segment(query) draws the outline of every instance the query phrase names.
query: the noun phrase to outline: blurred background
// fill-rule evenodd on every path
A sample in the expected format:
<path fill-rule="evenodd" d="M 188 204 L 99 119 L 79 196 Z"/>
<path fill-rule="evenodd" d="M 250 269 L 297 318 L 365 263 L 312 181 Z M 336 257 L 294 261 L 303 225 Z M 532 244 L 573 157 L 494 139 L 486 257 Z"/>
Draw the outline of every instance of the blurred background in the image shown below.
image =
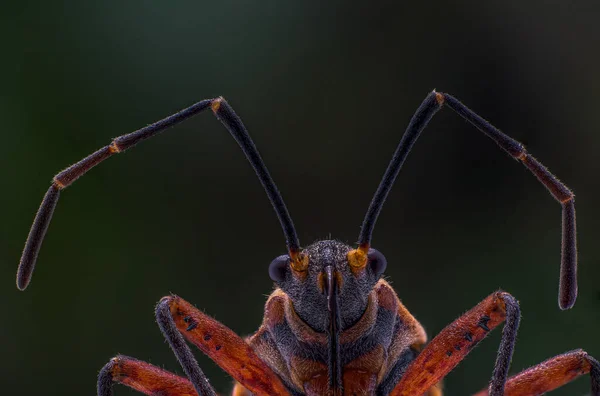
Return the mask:
<path fill-rule="evenodd" d="M 251 334 L 261 323 L 263 306 L 273 286 L 266 271 L 271 260 L 286 251 L 279 224 L 255 175 L 228 132 L 207 112 L 100 165 L 63 193 L 39 258 L 37 270 L 27 292 L 17 291 L 14 279 L 21 251 L 36 210 L 55 173 L 110 142 L 111 138 L 145 126 L 201 99 L 224 95 L 244 120 L 285 199 L 303 244 L 330 237 L 353 244 L 370 200 L 412 114 L 431 89 L 449 92 L 523 144 L 577 194 L 579 241 L 579 298 L 573 310 L 561 312 L 557 305 L 560 246 L 560 206 L 534 177 L 482 134 L 449 110 L 440 111 L 417 143 L 383 209 L 372 242 L 389 260 L 387 275 L 407 308 L 423 323 L 430 337 L 497 288 L 505 289 L 520 299 L 523 315 L 511 372 L 516 372 L 559 353 L 580 347 L 600 358 L 600 219 L 597 147 L 600 143 L 599 3 L 594 1 L 324 2 L 237 1 L 199 2 L 29 1 L 3 4 L 0 19 L 2 43 L 0 114 L 3 123 L 0 162 L 1 194 L 0 281 L 0 389 L 10 395 L 94 395 L 97 372 L 114 354 L 123 353 L 181 373 L 154 320 L 153 307 L 161 297 L 173 291 L 242 335 Z M 488 384 L 501 332 L 497 329 L 445 381 L 447 395 L 472 394 Z M 232 380 L 199 352 L 200 364 L 221 393 L 229 391 Z M 575 395 L 588 393 L 589 379 L 585 377 L 552 394 Z M 117 395 L 135 394 L 120 386 Z"/>

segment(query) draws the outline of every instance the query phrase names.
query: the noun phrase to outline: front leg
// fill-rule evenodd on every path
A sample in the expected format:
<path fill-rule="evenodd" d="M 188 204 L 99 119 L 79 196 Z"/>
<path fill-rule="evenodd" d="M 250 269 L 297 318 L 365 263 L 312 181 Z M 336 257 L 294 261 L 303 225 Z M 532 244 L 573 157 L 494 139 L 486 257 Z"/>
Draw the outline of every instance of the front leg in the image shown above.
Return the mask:
<path fill-rule="evenodd" d="M 114 383 L 120 383 L 146 395 L 177 396 L 197 396 L 198 394 L 189 380 L 178 376 L 172 373 L 148 363 L 126 356 L 120 355 L 113 358 L 103 367 L 98 376 L 97 391 L 97 396 L 112 396 L 113 392 L 112 388 Z"/>
<path fill-rule="evenodd" d="M 279 378 L 256 354 L 247 343 L 230 329 L 217 321 L 201 312 L 190 304 L 177 296 L 170 296 L 162 298 L 156 309 L 156 317 L 160 328 L 191 381 L 197 389 L 202 386 L 203 379 L 195 380 L 194 375 L 194 370 L 199 369 L 181 335 L 200 349 L 233 378 L 256 396 L 289 395 L 288 391 Z"/>
<path fill-rule="evenodd" d="M 562 354 L 549 359 L 518 374 L 510 378 L 506 383 L 505 396 L 535 396 L 544 394 L 560 387 L 572 381 L 578 377 L 589 373 L 591 378 L 591 396 L 600 396 L 600 363 L 581 349 Z M 488 390 L 483 390 L 474 396 L 489 396 Z"/>
<path fill-rule="evenodd" d="M 518 303 L 510 294 L 503 292 L 496 292 L 489 296 L 476 306 L 449 325 L 432 340 L 410 365 L 403 375 L 400 381 L 392 391 L 390 396 L 407 396 L 422 395 L 445 377 L 473 348 L 480 341 L 494 328 L 506 320 L 489 389 L 491 396 L 503 396 L 507 374 L 511 359 L 520 319 L 520 311 Z"/>

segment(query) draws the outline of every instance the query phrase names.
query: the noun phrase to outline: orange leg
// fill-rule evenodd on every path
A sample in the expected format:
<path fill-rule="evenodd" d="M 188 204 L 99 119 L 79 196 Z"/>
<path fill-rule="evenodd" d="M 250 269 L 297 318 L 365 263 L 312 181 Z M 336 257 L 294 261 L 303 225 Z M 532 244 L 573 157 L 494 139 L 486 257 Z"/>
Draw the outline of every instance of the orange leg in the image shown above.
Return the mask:
<path fill-rule="evenodd" d="M 575 350 L 549 359 L 518 374 L 510 378 L 506 384 L 505 392 L 505 396 L 535 396 L 540 395 L 558 388 L 570 382 L 580 376 L 590 373 L 591 379 L 591 396 L 600 396 L 600 363 L 582 350 Z M 489 396 L 488 390 L 483 390 L 474 396 Z"/>
<path fill-rule="evenodd" d="M 147 395 L 178 396 L 198 396 L 190 381 L 148 363 L 144 362 L 125 356 L 119 355 L 106 364 L 99 374 L 97 390 L 99 396 L 113 396 L 112 387 L 114 382 L 121 383 Z"/>
<path fill-rule="evenodd" d="M 191 381 L 196 386 L 196 381 L 192 378 L 195 370 L 199 368 L 187 346 L 181 335 L 200 349 L 233 378 L 256 396 L 289 395 L 288 391 L 278 376 L 262 361 L 245 341 L 231 330 L 217 321 L 201 312 L 190 304 L 177 296 L 170 296 L 162 299 L 157 306 L 156 315 L 159 326 L 164 334 Z"/>
<path fill-rule="evenodd" d="M 407 396 L 422 395 L 439 382 L 471 351 L 474 346 L 486 336 L 488 332 L 506 320 L 490 386 L 490 395 L 495 396 L 502 396 L 515 341 L 520 318 L 520 312 L 518 303 L 510 294 L 503 292 L 496 292 L 489 296 L 475 307 L 449 325 L 430 342 L 407 369 L 400 381 L 389 396 Z"/>

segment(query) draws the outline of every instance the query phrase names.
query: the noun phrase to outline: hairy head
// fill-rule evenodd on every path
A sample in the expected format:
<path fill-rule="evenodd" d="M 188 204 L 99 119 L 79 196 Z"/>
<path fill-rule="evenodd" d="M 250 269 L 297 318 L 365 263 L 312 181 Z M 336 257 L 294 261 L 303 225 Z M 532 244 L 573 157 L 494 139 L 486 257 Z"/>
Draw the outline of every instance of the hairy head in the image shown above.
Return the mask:
<path fill-rule="evenodd" d="M 338 303 L 337 309 L 342 330 L 348 328 L 358 321 L 366 309 L 369 294 L 381 276 L 386 266 L 386 261 L 382 254 L 374 249 L 369 249 L 365 256 L 364 263 L 357 265 L 354 257 L 358 250 L 338 241 L 330 240 L 317 241 L 300 252 L 301 261 L 304 265 L 298 265 L 287 255 L 277 257 L 271 264 L 269 268 L 269 274 L 275 282 L 290 298 L 296 312 L 302 320 L 315 330 L 321 332 L 325 332 L 329 323 L 331 307 L 328 306 L 331 295 L 329 292 L 333 284 Z"/>

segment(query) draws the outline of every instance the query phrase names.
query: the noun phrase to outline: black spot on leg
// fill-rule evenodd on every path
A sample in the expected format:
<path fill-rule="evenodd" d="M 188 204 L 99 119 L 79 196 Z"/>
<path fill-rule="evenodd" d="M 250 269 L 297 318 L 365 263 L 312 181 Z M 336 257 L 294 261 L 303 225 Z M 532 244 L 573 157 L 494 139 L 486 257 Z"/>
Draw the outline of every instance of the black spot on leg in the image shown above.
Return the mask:
<path fill-rule="evenodd" d="M 186 316 L 183 320 L 184 320 L 184 322 L 188 323 L 191 319 L 191 317 L 190 316 Z"/>
<path fill-rule="evenodd" d="M 492 319 L 488 316 L 482 316 L 478 322 L 478 326 L 487 332 L 491 331 L 490 330 L 488 326 L 487 327 L 488 322 Z"/>
<path fill-rule="evenodd" d="M 191 322 L 189 326 L 186 329 L 186 331 L 190 331 L 194 329 L 198 326 L 198 323 L 194 322 Z"/>
<path fill-rule="evenodd" d="M 209 341 L 212 337 L 210 334 L 206 334 L 204 337 L 204 339 L 205 341 Z"/>
<path fill-rule="evenodd" d="M 472 334 L 468 332 L 467 332 L 464 337 L 468 342 L 472 342 L 473 340 Z"/>
<path fill-rule="evenodd" d="M 460 345 L 455 345 L 454 348 L 458 351 L 462 350 L 461 349 Z"/>
<path fill-rule="evenodd" d="M 446 354 L 448 357 L 451 357 L 453 353 L 451 352 L 453 351 L 447 351 Z"/>
<path fill-rule="evenodd" d="M 223 347 L 221 345 L 217 345 L 215 348 L 216 351 L 218 351 Z"/>

